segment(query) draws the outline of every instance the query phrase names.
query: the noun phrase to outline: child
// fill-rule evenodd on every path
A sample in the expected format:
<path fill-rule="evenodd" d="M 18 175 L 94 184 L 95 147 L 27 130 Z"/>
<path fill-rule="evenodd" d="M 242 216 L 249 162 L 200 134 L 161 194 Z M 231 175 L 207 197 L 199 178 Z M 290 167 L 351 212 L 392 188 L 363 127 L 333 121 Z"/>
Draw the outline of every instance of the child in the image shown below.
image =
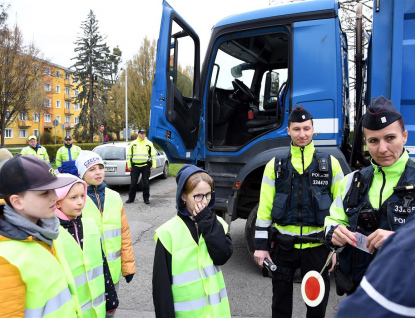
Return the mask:
<path fill-rule="evenodd" d="M 176 178 L 177 186 L 176 201 L 177 215 L 157 229 L 155 235 L 156 247 L 153 272 L 153 295 L 156 317 L 231 317 L 228 299 L 225 284 L 220 266 L 225 264 L 233 253 L 231 236 L 227 233 L 228 226 L 222 218 L 216 216 L 210 209 L 215 205 L 213 179 L 203 170 L 192 165 L 184 165 L 179 171 Z"/>
<path fill-rule="evenodd" d="M 118 305 L 118 300 L 105 256 L 102 251 L 99 228 L 96 224 L 94 219 L 82 217 L 82 210 L 85 204 L 86 198 L 87 186 L 85 182 L 74 176 L 69 174 L 62 174 L 58 177 L 66 176 L 72 179 L 72 183 L 64 187 L 55 190 L 58 197 L 56 215 L 59 219 L 61 225 L 59 229 L 60 234 L 55 244 L 61 246 L 58 250 L 63 252 L 74 278 L 78 297 L 82 310 L 83 317 L 105 317 L 106 310 L 110 313 L 114 313 Z"/>
<path fill-rule="evenodd" d="M 120 196 L 117 192 L 107 188 L 104 179 L 105 174 L 103 160 L 98 154 L 91 151 L 81 151 L 75 163 L 79 173 L 79 177 L 85 181 L 88 185 L 86 203 L 83 212 L 83 217 L 93 218 L 101 229 L 103 240 L 102 244 L 109 266 L 111 274 L 117 293 L 119 288 L 119 281 L 121 274 L 125 277 L 127 284 L 131 281 L 135 273 L 135 264 L 133 248 L 127 219 L 122 201 Z"/>
<path fill-rule="evenodd" d="M 68 286 L 67 279 L 68 272 L 64 268 L 65 260 L 57 258 L 53 244 L 59 233 L 59 221 L 55 214 L 57 197 L 54 189 L 68 185 L 73 180 L 65 178 L 57 178 L 54 172 L 46 162 L 34 156 L 19 156 L 8 160 L 3 166 L 0 173 L 0 190 L 6 203 L 0 219 L 0 297 L 2 304 L 2 317 L 77 317 L 77 312 L 70 290 L 74 290 L 74 286 Z"/>

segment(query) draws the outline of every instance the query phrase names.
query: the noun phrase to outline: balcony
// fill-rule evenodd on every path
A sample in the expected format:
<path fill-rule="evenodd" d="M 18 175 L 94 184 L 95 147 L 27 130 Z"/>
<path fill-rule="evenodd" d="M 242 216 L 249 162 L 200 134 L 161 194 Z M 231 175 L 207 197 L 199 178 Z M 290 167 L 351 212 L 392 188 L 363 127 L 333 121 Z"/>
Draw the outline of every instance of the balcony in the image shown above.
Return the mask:
<path fill-rule="evenodd" d="M 65 86 L 72 86 L 71 81 L 69 79 L 65 79 L 64 82 Z"/>
<path fill-rule="evenodd" d="M 32 121 L 26 120 L 19 120 L 18 124 L 19 128 L 27 128 L 32 126 Z"/>
<path fill-rule="evenodd" d="M 44 120 L 43 127 L 46 128 L 53 128 L 53 126 L 52 122 L 45 122 Z"/>
<path fill-rule="evenodd" d="M 74 111 L 70 109 L 66 108 L 64 108 L 64 114 L 67 115 L 74 115 Z"/>
<path fill-rule="evenodd" d="M 65 100 L 70 101 L 71 101 L 72 98 L 71 98 L 70 94 L 64 94 L 64 96 Z"/>
<path fill-rule="evenodd" d="M 74 123 L 65 123 L 65 129 L 67 130 L 74 129 L 75 125 Z"/>

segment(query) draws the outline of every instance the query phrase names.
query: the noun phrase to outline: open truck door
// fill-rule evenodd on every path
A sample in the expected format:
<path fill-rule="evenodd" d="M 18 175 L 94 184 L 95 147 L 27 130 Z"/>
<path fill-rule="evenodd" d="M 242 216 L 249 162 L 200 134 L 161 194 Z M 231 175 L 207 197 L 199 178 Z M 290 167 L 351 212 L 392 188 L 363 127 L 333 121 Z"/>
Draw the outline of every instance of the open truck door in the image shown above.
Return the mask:
<path fill-rule="evenodd" d="M 198 141 L 201 104 L 200 100 L 200 48 L 199 37 L 194 31 L 167 2 L 163 0 L 163 10 L 157 52 L 156 72 L 152 90 L 149 135 L 150 140 L 162 147 L 171 162 L 197 163 L 200 148 Z"/>

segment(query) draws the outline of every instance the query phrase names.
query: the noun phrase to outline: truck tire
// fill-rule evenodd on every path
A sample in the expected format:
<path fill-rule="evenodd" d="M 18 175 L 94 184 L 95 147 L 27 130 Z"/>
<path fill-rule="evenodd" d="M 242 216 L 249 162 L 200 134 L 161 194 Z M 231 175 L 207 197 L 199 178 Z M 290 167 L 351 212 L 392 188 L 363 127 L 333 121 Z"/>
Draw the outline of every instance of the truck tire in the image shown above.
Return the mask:
<path fill-rule="evenodd" d="M 245 236 L 247 249 L 250 256 L 259 269 L 263 270 L 262 269 L 255 261 L 254 257 L 255 247 L 255 226 L 259 204 L 256 204 L 252 209 L 247 219 L 245 227 Z"/>

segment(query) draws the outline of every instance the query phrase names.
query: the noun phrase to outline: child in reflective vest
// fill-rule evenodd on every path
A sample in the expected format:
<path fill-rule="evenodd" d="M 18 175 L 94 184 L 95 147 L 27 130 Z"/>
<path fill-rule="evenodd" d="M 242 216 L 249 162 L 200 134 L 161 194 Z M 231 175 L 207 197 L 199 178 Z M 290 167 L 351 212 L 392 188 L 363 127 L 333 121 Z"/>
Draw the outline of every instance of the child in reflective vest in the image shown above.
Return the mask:
<path fill-rule="evenodd" d="M 155 235 L 156 247 L 153 272 L 153 300 L 157 318 L 166 317 L 231 317 L 228 298 L 224 280 L 220 266 L 226 263 L 233 253 L 231 237 L 228 232 L 228 226 L 222 218 L 216 216 L 211 210 L 215 203 L 213 179 L 203 170 L 193 165 L 184 165 L 177 174 L 176 180 L 177 184 L 176 201 L 177 215 L 158 228 Z"/>
<path fill-rule="evenodd" d="M 86 199 L 87 184 L 82 180 L 69 174 L 61 174 L 61 176 L 74 179 L 72 183 L 64 187 L 55 190 L 58 197 L 57 206 L 55 213 L 59 220 L 61 225 L 59 229 L 60 233 L 57 241 L 58 253 L 63 253 L 66 259 L 74 278 L 79 304 L 84 317 L 105 317 L 106 312 L 114 313 L 119 303 L 106 258 L 101 246 L 101 234 L 99 228 L 94 219 L 82 217 L 82 211 L 84 207 Z"/>

